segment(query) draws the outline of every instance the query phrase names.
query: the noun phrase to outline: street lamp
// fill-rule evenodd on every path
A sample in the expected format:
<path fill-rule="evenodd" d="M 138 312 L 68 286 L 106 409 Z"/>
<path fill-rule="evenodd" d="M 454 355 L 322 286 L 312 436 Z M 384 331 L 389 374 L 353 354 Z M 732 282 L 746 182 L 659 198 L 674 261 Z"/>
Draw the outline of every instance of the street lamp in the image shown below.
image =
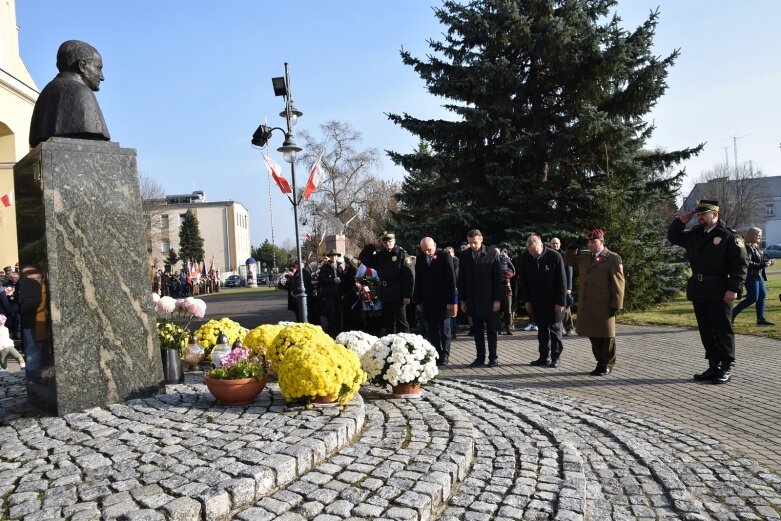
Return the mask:
<path fill-rule="evenodd" d="M 285 63 L 285 77 L 271 78 L 275 96 L 283 96 L 285 100 L 285 109 L 279 114 L 286 119 L 286 130 L 278 127 L 271 128 L 264 124 L 260 125 L 253 135 L 251 144 L 262 147 L 266 146 L 273 130 L 280 130 L 286 134 L 283 144 L 277 150 L 283 154 L 283 159 L 291 165 L 291 181 L 292 197 L 289 198 L 293 207 L 295 231 L 296 255 L 298 270 L 295 278 L 297 285 L 294 292 L 297 296 L 298 306 L 298 317 L 301 322 L 308 322 L 307 309 L 307 298 L 303 276 L 303 264 L 302 260 L 298 218 L 298 207 L 299 201 L 297 190 L 295 171 L 295 162 L 298 152 L 303 150 L 293 140 L 292 128 L 303 113 L 294 106 L 291 91 L 288 63 Z"/>

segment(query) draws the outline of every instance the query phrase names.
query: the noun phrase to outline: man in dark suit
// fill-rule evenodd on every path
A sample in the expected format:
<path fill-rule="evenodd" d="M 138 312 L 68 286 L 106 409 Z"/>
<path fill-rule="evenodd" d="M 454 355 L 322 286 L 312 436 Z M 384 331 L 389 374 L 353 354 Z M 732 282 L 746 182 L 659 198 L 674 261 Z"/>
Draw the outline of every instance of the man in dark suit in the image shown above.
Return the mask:
<path fill-rule="evenodd" d="M 562 312 L 565 306 L 566 288 L 566 279 L 565 268 L 561 255 L 553 249 L 545 248 L 539 235 L 533 234 L 527 238 L 527 251 L 521 255 L 520 272 L 522 295 L 527 312 L 534 318 L 538 328 L 539 358 L 531 362 L 529 365 L 558 367 L 563 347 L 562 338 Z"/>
<path fill-rule="evenodd" d="M 414 287 L 413 300 L 425 324 L 426 338 L 436 349 L 439 356 L 438 365 L 448 365 L 449 361 L 451 336 L 450 328 L 455 298 L 455 279 L 452 259 L 449 253 L 441 249 L 437 249 L 435 241 L 430 237 L 425 237 L 419 242 L 422 254 L 417 256 L 415 268 L 416 279 Z"/>
<path fill-rule="evenodd" d="M 483 245 L 483 236 L 479 230 L 473 229 L 467 233 L 469 248 L 461 252 L 459 265 L 458 292 L 461 311 L 468 314 L 472 320 L 477 355 L 471 366 L 476 367 L 485 365 L 485 334 L 488 341 L 489 358 L 488 365 L 494 367 L 499 365 L 497 351 L 497 315 L 503 290 L 500 273 L 499 250 L 493 246 L 488 248 Z"/>

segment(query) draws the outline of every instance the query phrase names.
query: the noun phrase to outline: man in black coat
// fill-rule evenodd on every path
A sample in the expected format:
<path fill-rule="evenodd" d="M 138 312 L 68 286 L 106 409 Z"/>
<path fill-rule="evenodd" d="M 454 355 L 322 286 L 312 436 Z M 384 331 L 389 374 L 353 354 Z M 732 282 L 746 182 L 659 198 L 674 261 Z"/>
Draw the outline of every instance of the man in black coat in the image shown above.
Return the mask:
<path fill-rule="evenodd" d="M 566 302 L 566 270 L 561 255 L 553 249 L 546 248 L 538 235 L 532 234 L 527 239 L 527 251 L 521 255 L 520 268 L 520 276 L 522 296 L 528 313 L 533 316 L 538 327 L 539 358 L 531 362 L 531 366 L 543 366 L 558 367 L 563 349 L 562 338 L 562 315 Z"/>
<path fill-rule="evenodd" d="M 381 238 L 382 247 L 378 249 L 370 266 L 377 270 L 380 280 L 380 288 L 379 295 L 382 306 L 382 319 L 386 334 L 401 333 L 409 333 L 409 326 L 406 316 L 406 307 L 411 301 L 414 283 L 412 271 L 405 261 L 407 256 L 406 252 L 395 244 L 395 232 L 384 232 Z"/>
<path fill-rule="evenodd" d="M 341 255 L 339 251 L 332 250 L 327 253 L 328 261 L 321 266 L 317 276 L 318 284 L 318 294 L 324 307 L 324 313 L 327 321 L 326 332 L 334 338 L 341 332 L 342 304 L 341 280 L 343 276 L 343 268 L 338 264 L 338 259 Z"/>
<path fill-rule="evenodd" d="M 705 372 L 695 374 L 693 379 L 721 384 L 729 382 L 731 378 L 731 369 L 735 359 L 734 333 L 731 324 L 732 304 L 743 288 L 747 274 L 748 262 L 744 241 L 738 234 L 719 219 L 718 200 L 699 200 L 694 209 L 673 220 L 668 228 L 667 237 L 672 244 L 685 248 L 692 272 L 687 284 L 687 299 L 693 302 L 694 311 L 709 367 Z M 686 224 L 696 215 L 698 224 L 686 231 Z"/>
<path fill-rule="evenodd" d="M 476 358 L 470 366 L 476 367 L 485 365 L 485 335 L 488 341 L 489 367 L 499 366 L 497 351 L 497 314 L 500 308 L 500 300 L 504 290 L 502 284 L 500 273 L 499 250 L 493 246 L 488 248 L 483 245 L 483 236 L 479 230 L 473 229 L 467 233 L 469 248 L 461 252 L 459 259 L 458 293 L 461 310 L 471 318 L 476 347 Z"/>
<path fill-rule="evenodd" d="M 449 360 L 451 337 L 450 327 L 455 297 L 455 279 L 452 259 L 449 253 L 441 249 L 437 249 L 435 241 L 430 237 L 426 237 L 421 240 L 420 245 L 422 254 L 417 256 L 415 268 L 415 283 L 413 300 L 425 324 L 426 338 L 436 349 L 439 356 L 437 365 L 448 365 Z"/>

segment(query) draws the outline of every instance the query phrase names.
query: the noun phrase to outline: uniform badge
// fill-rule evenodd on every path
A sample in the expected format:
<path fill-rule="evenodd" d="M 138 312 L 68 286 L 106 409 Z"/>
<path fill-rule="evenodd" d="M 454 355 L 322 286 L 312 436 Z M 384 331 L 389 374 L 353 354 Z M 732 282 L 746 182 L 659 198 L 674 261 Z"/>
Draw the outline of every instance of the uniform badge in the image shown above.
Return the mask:
<path fill-rule="evenodd" d="M 391 260 L 394 262 L 397 261 L 397 256 L 393 256 Z"/>
<path fill-rule="evenodd" d="M 736 245 L 740 248 L 744 248 L 745 247 L 745 243 L 743 239 L 740 237 L 736 237 L 735 241 Z"/>
<path fill-rule="evenodd" d="M 721 243 L 722 239 L 720 236 L 716 236 L 713 240 L 714 245 L 718 245 Z"/>

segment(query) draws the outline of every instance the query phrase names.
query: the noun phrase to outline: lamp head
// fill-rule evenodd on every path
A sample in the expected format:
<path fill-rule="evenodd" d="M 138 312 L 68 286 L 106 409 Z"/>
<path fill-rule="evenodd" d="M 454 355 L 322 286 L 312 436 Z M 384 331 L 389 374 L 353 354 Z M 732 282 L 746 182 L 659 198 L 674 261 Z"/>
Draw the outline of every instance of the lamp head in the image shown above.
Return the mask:
<path fill-rule="evenodd" d="M 297 153 L 303 149 L 297 145 L 293 139 L 291 134 L 287 134 L 282 146 L 276 149 L 283 154 L 283 157 L 286 162 L 291 163 L 295 161 Z"/>
<path fill-rule="evenodd" d="M 291 99 L 289 103 L 290 117 L 290 125 L 293 126 L 296 124 L 298 118 L 302 117 L 303 113 L 295 106 Z M 284 118 L 286 118 L 286 110 L 282 110 L 279 115 Z"/>
<path fill-rule="evenodd" d="M 254 133 L 252 137 L 251 144 L 260 147 L 265 147 L 267 144 L 271 134 L 272 130 L 271 128 L 264 124 L 261 124 Z"/>
<path fill-rule="evenodd" d="M 276 77 L 272 79 L 272 83 L 274 91 L 275 96 L 287 96 L 287 89 L 285 79 L 284 77 Z"/>

